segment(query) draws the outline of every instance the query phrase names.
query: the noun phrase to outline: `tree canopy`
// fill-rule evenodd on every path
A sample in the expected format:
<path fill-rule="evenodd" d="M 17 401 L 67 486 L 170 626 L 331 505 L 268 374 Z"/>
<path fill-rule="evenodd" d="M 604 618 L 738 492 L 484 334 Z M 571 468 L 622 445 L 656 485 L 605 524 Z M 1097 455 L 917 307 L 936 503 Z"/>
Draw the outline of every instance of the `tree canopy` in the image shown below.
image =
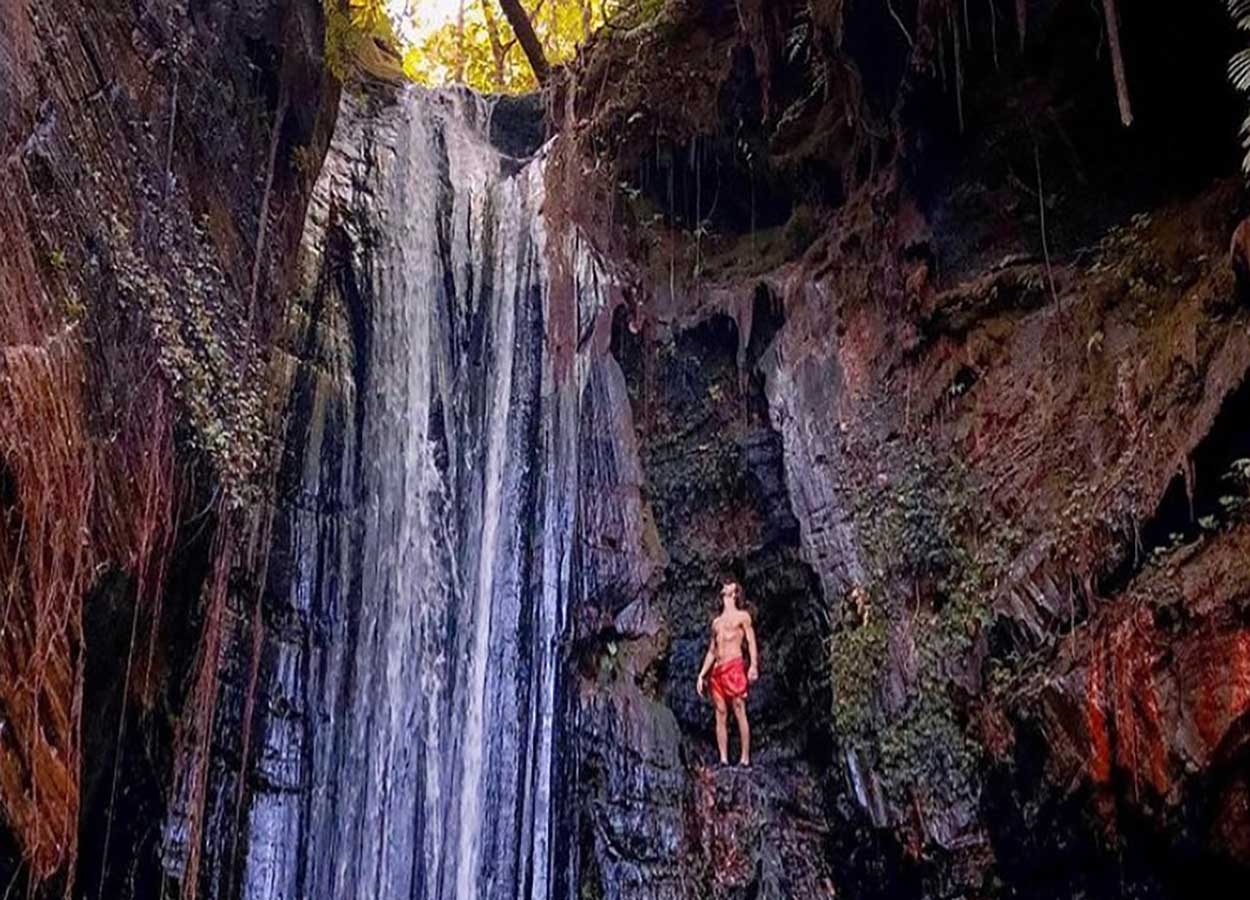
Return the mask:
<path fill-rule="evenodd" d="M 427 86 L 461 84 L 486 93 L 521 93 L 538 88 L 540 80 L 508 16 L 522 14 L 527 18 L 537 42 L 546 64 L 557 66 L 572 59 L 592 34 L 624 13 L 646 12 L 662 5 L 662 0 L 513 0 L 509 11 L 505 0 L 324 0 L 327 13 L 327 63 L 341 78 L 349 60 L 379 44 L 391 47 L 402 60 L 402 71 L 409 79 Z"/>

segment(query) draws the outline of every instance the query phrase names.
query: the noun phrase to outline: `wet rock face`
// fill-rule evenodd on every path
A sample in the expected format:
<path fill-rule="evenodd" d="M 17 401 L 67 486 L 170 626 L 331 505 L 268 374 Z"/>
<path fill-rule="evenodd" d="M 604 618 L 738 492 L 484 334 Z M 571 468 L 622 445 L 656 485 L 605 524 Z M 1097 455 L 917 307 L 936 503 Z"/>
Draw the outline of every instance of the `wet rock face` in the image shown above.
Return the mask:
<path fill-rule="evenodd" d="M 608 897 L 821 896 L 833 885 L 856 896 L 941 896 L 1005 886 L 1022 897 L 1098 894 L 1127 883 L 1143 897 L 1183 897 L 1187 880 L 1243 871 L 1246 749 L 1244 503 L 1236 472 L 1250 434 L 1229 422 L 1244 409 L 1247 354 L 1241 317 L 1208 316 L 1232 278 L 1215 263 L 1154 280 L 1157 303 L 1174 277 L 1192 286 L 1173 310 L 1185 341 L 1162 331 L 1116 288 L 1183 234 L 1184 258 L 1214 258 L 1227 215 L 1228 191 L 1220 183 L 1168 212 L 1111 237 L 1092 270 L 1064 270 L 1066 307 L 997 307 L 990 298 L 1027 291 L 1028 274 L 1006 269 L 932 297 L 931 334 L 914 345 L 896 339 L 906 326 L 869 305 L 829 306 L 830 286 L 796 290 L 784 325 L 752 361 L 764 379 L 741 393 L 734 322 L 713 313 L 647 346 L 619 326 L 613 351 L 625 372 L 637 424 L 644 490 L 664 564 L 644 598 L 607 598 L 582 683 L 582 881 Z M 752 697 L 758 768 L 750 775 L 709 771 L 711 714 L 689 688 L 702 657 L 719 567 L 741 564 L 759 626 L 766 673 Z M 880 627 L 880 648 L 862 657 L 866 732 L 840 732 L 839 696 L 825 693 L 818 614 L 835 618 L 832 654 L 851 653 Z M 1094 344 L 1050 343 L 1074 323 L 1098 336 Z M 1043 385 L 1058 398 L 1053 415 L 1021 397 Z M 1035 368 L 1046 351 L 1070 360 L 1043 378 Z M 1116 526 L 1142 511 L 1136 549 Z M 819 866 L 770 865 L 793 848 Z M 1116 360 L 1090 359 L 1109 339 L 1121 348 Z M 1178 457 L 1200 474 L 1174 476 Z M 1060 448 L 1086 462 L 1062 467 Z"/>
<path fill-rule="evenodd" d="M 596 636 L 583 675 L 579 747 L 581 752 L 582 884 L 594 896 L 618 898 L 822 898 L 832 896 L 827 854 L 825 746 L 822 722 L 810 714 L 822 702 L 820 596 L 813 573 L 798 558 L 798 524 L 791 513 L 779 437 L 766 422 L 759 383 L 738 367 L 738 331 L 734 321 L 722 316 L 653 344 L 642 343 L 619 321 L 613 348 L 624 369 L 637 428 L 648 517 L 653 517 L 663 564 L 642 600 L 621 607 Z M 720 574 L 735 570 L 743 580 L 762 652 L 761 677 L 750 693 L 753 769 L 715 769 L 712 705 L 697 696 L 693 684 L 707 648 L 710 618 L 719 610 Z M 736 732 L 731 724 L 731 758 L 737 759 Z"/>
<path fill-rule="evenodd" d="M 0 832 L 0 879 L 14 894 L 44 881 L 57 893 L 74 878 L 102 896 L 152 892 L 161 879 L 159 821 L 167 811 L 176 725 L 203 618 L 201 587 L 219 519 L 213 497 L 238 490 L 254 471 L 262 391 L 263 336 L 277 315 L 306 201 L 295 149 L 315 168 L 338 94 L 320 69 L 320 5 L 312 0 L 112 3 L 14 1 L 0 7 L 0 272 L 4 296 L 0 318 L 0 409 L 0 578 L 15 601 L 8 614 L 31 629 L 0 627 L 0 693 L 26 678 L 44 691 L 0 700 Z M 43 520 L 74 539 L 74 552 L 63 556 L 35 524 Z M 301 96 L 275 129 L 280 95 Z M 270 171 L 268 211 L 263 199 L 265 172 Z"/>
<path fill-rule="evenodd" d="M 693 844 L 708 886 L 706 894 L 694 894 L 725 900 L 811 898 L 834 898 L 836 893 L 827 862 L 828 820 L 823 813 L 825 788 L 821 779 L 803 765 L 797 767 L 763 764 L 749 771 L 736 768 L 718 771 L 697 772 L 691 823 Z"/>
<path fill-rule="evenodd" d="M 641 435 L 641 457 L 651 505 L 668 563 L 654 600 L 667 624 L 672 644 L 662 696 L 687 730 L 709 736 L 710 708 L 692 690 L 707 644 L 711 618 L 720 610 L 720 579 L 728 572 L 743 580 L 765 661 L 752 694 L 762 753 L 778 749 L 770 734 L 786 735 L 807 701 L 821 688 L 811 663 L 819 658 L 820 627 L 813 617 L 817 594 L 808 569 L 798 558 L 798 525 L 791 512 L 784 473 L 780 438 L 763 417 L 759 384 L 737 369 L 738 330 L 732 319 L 720 317 L 640 351 L 635 359 L 624 346 L 620 350 L 632 375 L 631 388 Z"/>
<path fill-rule="evenodd" d="M 692 847 L 687 830 L 687 812 L 691 803 L 691 781 L 681 749 L 681 731 L 670 709 L 643 694 L 626 674 L 615 683 L 587 689 L 579 706 L 579 748 L 583 797 L 581 842 L 583 857 L 580 879 L 584 893 L 613 900 L 641 897 L 674 900 L 690 897 L 688 873 Z"/>
<path fill-rule="evenodd" d="M 1106 76 L 1098 22 L 1069 4 L 1030 4 L 1026 52 L 1010 64 L 993 18 L 969 17 L 973 49 L 945 44 L 965 68 L 941 90 L 921 78 L 949 27 L 941 4 L 921 4 L 902 110 L 907 166 L 854 187 L 800 260 L 752 279 L 733 274 L 754 262 L 755 245 L 725 237 L 719 248 L 734 261 L 718 270 L 713 242 L 653 241 L 665 255 L 649 312 L 664 322 L 644 345 L 619 332 L 614 351 L 629 379 L 647 492 L 666 562 L 647 606 L 663 623 L 658 640 L 637 641 L 632 626 L 603 627 L 594 696 L 638 691 L 662 707 L 595 705 L 596 736 L 628 737 L 600 722 L 608 713 L 669 736 L 668 711 L 677 721 L 690 787 L 663 795 L 663 821 L 711 796 L 686 832 L 685 851 L 704 866 L 726 842 L 709 826 L 713 810 L 741 838 L 740 812 L 754 810 L 778 830 L 807 813 L 774 811 L 763 776 L 752 794 L 716 782 L 700 795 L 698 764 L 709 756 L 709 714 L 688 689 L 700 659 L 717 566 L 743 560 L 752 597 L 751 565 L 768 574 L 758 615 L 766 660 L 770 633 L 796 636 L 781 658 L 803 658 L 803 624 L 782 609 L 818 609 L 829 625 L 832 696 L 760 683 L 759 746 L 825 775 L 819 820 L 830 824 L 825 854 L 841 892 L 857 896 L 1186 896 L 1186 880 L 1248 869 L 1244 838 L 1247 699 L 1244 692 L 1246 487 L 1237 460 L 1250 456 L 1245 389 L 1250 353 L 1225 251 L 1245 201 L 1227 145 L 1238 124 L 1218 64 L 1232 31 L 1216 9 L 1185 19 L 1190 42 L 1159 40 L 1173 20 L 1143 6 L 1122 15 L 1126 55 L 1169 79 L 1142 76 L 1134 129 L 1120 129 L 1108 92 L 1096 97 L 1087 85 Z M 652 868 L 645 841 L 663 842 L 618 801 L 657 769 L 621 750 L 587 756 L 591 802 L 583 839 L 598 859 Z M 760 291 L 783 297 L 784 321 L 748 355 L 764 380 L 763 401 L 743 403 L 736 377 L 723 376 L 735 320 Z M 751 869 L 749 853 L 718 882 L 698 867 L 688 891 L 771 891 L 778 881 Z M 651 197 L 678 230 L 699 218 L 697 189 L 662 198 Z M 832 724 L 834 751 L 825 753 L 784 712 L 797 706 Z M 874 32 L 860 66 L 866 77 L 882 55 Z M 850 20 L 844 45 L 851 50 L 870 30 Z M 787 584 L 815 600 L 786 603 Z"/>
<path fill-rule="evenodd" d="M 948 891 L 964 877 L 979 885 L 989 872 L 1028 897 L 1103 890 L 1116 877 L 1148 896 L 1183 896 L 1183 882 L 1206 867 L 1245 869 L 1237 831 L 1226 824 L 1243 797 L 1235 769 L 1244 764 L 1245 585 L 1238 573 L 1246 531 L 1236 459 L 1244 456 L 1250 434 L 1226 423 L 1243 406 L 1249 353 L 1239 316 L 1218 312 L 1232 280 L 1221 264 L 1160 263 L 1216 256 L 1235 206 L 1223 182 L 1111 234 L 1093 265 L 1063 268 L 1059 307 L 1021 306 L 1019 272 L 982 274 L 937 293 L 918 344 L 906 319 L 882 316 L 867 302 L 827 303 L 839 287 L 795 284 L 787 322 L 766 365 L 771 410 L 783 437 L 787 478 L 805 553 L 822 579 L 836 624 L 832 652 L 880 663 L 864 694 L 869 737 L 835 736 L 849 754 L 853 805 L 931 867 L 925 891 Z M 909 559 L 914 550 L 937 550 L 938 565 L 897 571 L 889 559 Z M 983 761 L 960 778 L 948 778 L 951 748 Z M 835 666 L 834 702 L 866 685 Z M 920 539 L 961 520 L 950 533 L 960 554 Z M 853 253 L 833 267 L 852 280 L 866 256 Z M 1122 290 L 1143 266 L 1162 266 L 1148 285 Z M 1147 306 L 1168 312 L 1166 331 L 1142 313 Z M 966 629 L 967 639 L 935 641 L 953 624 Z M 946 473 L 931 483 L 911 474 L 934 465 Z M 970 596 L 972 617 L 955 616 Z"/>
<path fill-rule="evenodd" d="M 1224 424 L 1243 403 L 1249 354 L 1238 318 L 1213 313 L 1232 280 L 1221 264 L 1167 267 L 1126 293 L 1124 280 L 1164 259 L 1213 258 L 1234 218 L 1228 190 L 1218 181 L 1203 192 L 1111 234 L 1092 266 L 1063 268 L 1059 307 L 1020 306 L 1019 278 L 1006 270 L 952 285 L 935 295 L 925 337 L 909 343 L 907 322 L 880 316 L 866 303 L 827 304 L 835 289 L 798 286 L 769 371 L 769 395 L 786 451 L 787 474 L 807 556 L 820 573 L 837 617 L 833 654 L 868 646 L 881 668 L 868 693 L 869 734 L 853 780 L 857 805 L 939 866 L 944 877 L 981 879 L 990 871 L 1026 892 L 1100 890 L 1114 867 L 1148 896 L 1178 896 L 1186 874 L 1237 856 L 1238 838 L 1223 823 L 1242 795 L 1223 758 L 1243 759 L 1245 588 L 1237 574 L 1245 531 L 1235 459 L 1245 453 L 1247 433 Z M 954 523 L 960 553 L 930 567 L 892 575 L 888 560 L 928 546 L 906 521 Z M 950 779 L 926 764 L 953 748 L 969 748 L 988 765 L 970 778 Z M 933 644 L 968 594 L 967 584 L 978 585 L 966 639 Z M 951 487 L 935 492 L 910 475 L 927 457 L 947 471 Z M 1062 886 L 1028 887 L 1043 871 L 1071 855 Z M 1147 305 L 1168 311 L 1165 331 L 1141 313 Z M 867 606 L 855 608 L 856 584 L 869 585 Z M 853 255 L 838 265 L 846 273 L 865 261 Z M 845 671 L 834 690 L 858 688 Z"/>

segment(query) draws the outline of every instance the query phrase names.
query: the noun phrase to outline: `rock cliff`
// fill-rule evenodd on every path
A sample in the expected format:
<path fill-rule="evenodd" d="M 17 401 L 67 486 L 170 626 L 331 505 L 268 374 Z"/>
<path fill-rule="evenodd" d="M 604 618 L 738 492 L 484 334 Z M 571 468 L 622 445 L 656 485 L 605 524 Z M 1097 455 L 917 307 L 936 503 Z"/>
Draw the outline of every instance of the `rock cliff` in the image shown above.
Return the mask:
<path fill-rule="evenodd" d="M 670 2 L 649 26 L 600 34 L 537 104 L 364 81 L 343 92 L 323 68 L 320 4 L 231 0 L 110 4 L 17 1 L 0 8 L 0 603 L 0 881 L 7 891 L 105 897 L 735 898 L 924 897 L 1227 896 L 1250 867 L 1250 312 L 1227 248 L 1248 207 L 1237 163 L 1240 100 L 1226 84 L 1225 62 L 1240 44 L 1223 9 L 1080 2 Z M 693 692 L 719 577 L 729 570 L 743 580 L 764 653 L 751 704 L 757 753 L 751 771 L 715 769 L 710 710 Z"/>

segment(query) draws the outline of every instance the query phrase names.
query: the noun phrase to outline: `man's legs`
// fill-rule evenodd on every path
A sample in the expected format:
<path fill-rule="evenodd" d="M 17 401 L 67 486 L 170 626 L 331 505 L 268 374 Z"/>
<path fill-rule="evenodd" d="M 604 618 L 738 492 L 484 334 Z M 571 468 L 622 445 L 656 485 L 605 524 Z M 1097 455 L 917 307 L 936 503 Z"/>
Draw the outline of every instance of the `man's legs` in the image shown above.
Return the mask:
<path fill-rule="evenodd" d="M 741 747 L 740 761 L 742 765 L 749 765 L 750 759 L 750 733 L 745 704 L 745 698 L 740 697 L 732 701 L 733 710 L 737 721 Z"/>
<path fill-rule="evenodd" d="M 717 743 L 721 764 L 727 764 L 728 752 L 727 717 L 727 708 L 725 698 L 713 689 L 712 696 L 715 707 L 715 726 Z"/>

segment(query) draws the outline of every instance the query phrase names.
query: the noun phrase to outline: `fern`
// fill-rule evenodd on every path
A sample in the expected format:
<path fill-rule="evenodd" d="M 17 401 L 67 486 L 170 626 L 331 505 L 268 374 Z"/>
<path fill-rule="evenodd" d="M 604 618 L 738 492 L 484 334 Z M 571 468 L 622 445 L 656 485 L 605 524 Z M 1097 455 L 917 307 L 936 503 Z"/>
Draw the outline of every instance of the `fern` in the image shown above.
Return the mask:
<path fill-rule="evenodd" d="M 1231 59 L 1228 65 L 1229 78 L 1237 89 L 1244 92 L 1250 90 L 1250 48 L 1237 52 Z"/>
<path fill-rule="evenodd" d="M 1250 93 L 1250 47 L 1240 51 L 1233 55 L 1228 64 L 1228 76 L 1235 89 L 1243 93 Z M 1239 29 L 1250 32 L 1250 0 L 1225 0 L 1228 13 Z M 1245 174 L 1250 178 L 1250 116 L 1247 116 L 1241 127 L 1241 143 L 1245 154 L 1242 167 Z"/>

